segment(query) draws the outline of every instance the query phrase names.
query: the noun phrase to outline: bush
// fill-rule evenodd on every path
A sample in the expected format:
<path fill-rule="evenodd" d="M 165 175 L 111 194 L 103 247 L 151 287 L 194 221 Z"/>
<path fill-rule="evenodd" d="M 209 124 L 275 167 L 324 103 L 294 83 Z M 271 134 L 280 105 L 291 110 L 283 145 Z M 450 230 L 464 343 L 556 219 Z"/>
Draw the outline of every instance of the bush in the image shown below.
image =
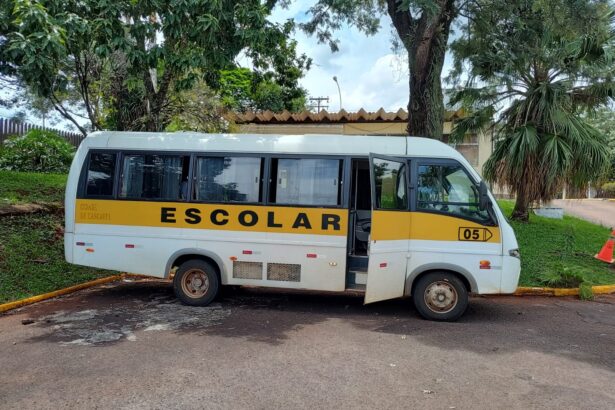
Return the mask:
<path fill-rule="evenodd" d="M 603 191 L 605 196 L 610 197 L 615 197 L 615 182 L 609 182 L 602 185 L 601 188 Z"/>
<path fill-rule="evenodd" d="M 75 150 L 75 148 L 67 141 L 54 132 L 39 130 L 31 130 L 26 135 L 11 137 L 5 141 L 0 152 L 0 169 L 4 170 L 28 172 L 57 173 L 66 173 L 70 166 Z"/>

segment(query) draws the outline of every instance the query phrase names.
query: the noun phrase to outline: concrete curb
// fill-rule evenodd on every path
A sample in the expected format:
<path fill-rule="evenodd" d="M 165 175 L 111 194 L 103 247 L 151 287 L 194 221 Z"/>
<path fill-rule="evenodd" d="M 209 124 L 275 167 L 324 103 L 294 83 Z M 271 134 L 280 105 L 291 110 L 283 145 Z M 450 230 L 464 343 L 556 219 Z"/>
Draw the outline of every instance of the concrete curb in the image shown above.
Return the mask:
<path fill-rule="evenodd" d="M 538 287 L 518 287 L 514 294 L 516 296 L 575 296 L 579 294 L 579 288 L 560 288 Z M 594 295 L 615 293 L 615 285 L 600 285 L 591 287 Z"/>
<path fill-rule="evenodd" d="M 103 284 L 120 280 L 125 276 L 123 275 L 114 275 L 75 285 L 70 287 L 47 293 L 3 304 L 0 304 L 0 313 L 2 313 L 14 309 L 41 301 L 68 294 L 84 289 Z"/>

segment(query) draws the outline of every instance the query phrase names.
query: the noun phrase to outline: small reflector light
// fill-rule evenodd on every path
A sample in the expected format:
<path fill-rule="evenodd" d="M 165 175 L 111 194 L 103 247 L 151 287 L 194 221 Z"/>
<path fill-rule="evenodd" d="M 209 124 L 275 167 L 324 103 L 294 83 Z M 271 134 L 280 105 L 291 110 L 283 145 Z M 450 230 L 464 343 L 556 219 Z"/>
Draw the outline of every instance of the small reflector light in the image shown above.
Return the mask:
<path fill-rule="evenodd" d="M 308 259 L 309 258 L 317 258 L 317 254 L 310 253 L 306 255 Z"/>
<path fill-rule="evenodd" d="M 76 242 L 76 246 L 85 246 L 85 242 Z"/>
<path fill-rule="evenodd" d="M 489 269 L 491 268 L 489 260 L 482 260 L 478 263 L 480 264 L 480 269 Z"/>
<path fill-rule="evenodd" d="M 231 256 L 229 259 L 232 261 L 236 261 L 237 259 L 237 257 L 235 256 Z"/>
<path fill-rule="evenodd" d="M 385 261 L 384 263 L 380 263 L 380 268 L 384 268 L 387 267 L 387 263 Z"/>
<path fill-rule="evenodd" d="M 242 254 L 248 255 L 251 255 L 253 252 L 250 250 L 244 250 L 243 249 Z"/>
<path fill-rule="evenodd" d="M 94 249 L 92 248 L 86 248 L 86 252 L 93 253 L 94 251 Z"/>
<path fill-rule="evenodd" d="M 131 249 L 135 248 L 135 245 L 133 244 L 125 244 L 125 248 L 127 248 Z"/>

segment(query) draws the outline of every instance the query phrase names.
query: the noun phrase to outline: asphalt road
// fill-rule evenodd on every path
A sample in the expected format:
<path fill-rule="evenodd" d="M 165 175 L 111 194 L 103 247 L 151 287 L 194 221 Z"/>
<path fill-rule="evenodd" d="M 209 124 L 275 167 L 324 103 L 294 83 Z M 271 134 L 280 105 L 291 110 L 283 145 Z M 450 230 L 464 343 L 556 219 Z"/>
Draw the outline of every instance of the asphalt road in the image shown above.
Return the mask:
<path fill-rule="evenodd" d="M 564 209 L 565 214 L 575 216 L 606 227 L 615 229 L 615 201 L 572 199 L 570 200 L 553 200 L 551 204 L 552 206 L 561 207 Z"/>
<path fill-rule="evenodd" d="M 107 285 L 25 308 L 0 317 L 0 408 L 192 408 L 196 409 L 239 408 L 432 408 L 436 409 L 515 408 L 615 408 L 615 296 L 600 297 L 596 302 L 581 302 L 572 298 L 520 297 L 473 298 L 467 314 L 458 323 L 435 323 L 419 319 L 406 300 L 363 306 L 361 297 L 301 295 L 249 290 L 232 291 L 209 308 L 191 308 L 177 304 L 167 283 L 150 282 Z"/>

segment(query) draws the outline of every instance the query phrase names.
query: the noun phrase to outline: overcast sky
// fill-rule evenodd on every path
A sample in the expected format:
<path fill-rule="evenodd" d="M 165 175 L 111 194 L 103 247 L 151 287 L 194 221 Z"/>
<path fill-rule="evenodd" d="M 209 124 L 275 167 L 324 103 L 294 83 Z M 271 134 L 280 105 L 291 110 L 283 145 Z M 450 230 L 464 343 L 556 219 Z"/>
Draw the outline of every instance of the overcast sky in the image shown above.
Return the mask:
<path fill-rule="evenodd" d="M 363 107 L 366 111 L 375 111 L 382 107 L 388 111 L 396 111 L 400 108 L 406 108 L 408 100 L 408 77 L 406 65 L 402 57 L 392 52 L 391 47 L 392 26 L 388 16 L 383 16 L 381 23 L 381 28 L 375 36 L 368 37 L 354 28 L 345 28 L 335 34 L 340 41 L 338 52 L 332 53 L 327 44 L 319 44 L 315 38 L 308 36 L 299 30 L 293 35 L 298 42 L 298 53 L 304 53 L 313 59 L 312 68 L 300 82 L 312 97 L 330 97 L 328 111 L 339 111 L 340 105 L 337 88 L 332 76 L 337 76 L 340 85 L 342 97 L 342 107 L 347 111 L 356 111 Z M 284 22 L 291 17 L 300 22 L 309 19 L 305 12 L 314 1 L 302 0 L 293 2 L 288 9 L 277 8 L 272 15 L 273 21 Z M 248 67 L 250 65 L 245 59 L 239 58 L 237 62 Z M 443 72 L 445 76 L 450 66 L 447 57 Z M 0 109 L 0 116 L 10 116 L 11 112 Z M 30 115 L 28 120 L 36 123 L 40 122 Z"/>

